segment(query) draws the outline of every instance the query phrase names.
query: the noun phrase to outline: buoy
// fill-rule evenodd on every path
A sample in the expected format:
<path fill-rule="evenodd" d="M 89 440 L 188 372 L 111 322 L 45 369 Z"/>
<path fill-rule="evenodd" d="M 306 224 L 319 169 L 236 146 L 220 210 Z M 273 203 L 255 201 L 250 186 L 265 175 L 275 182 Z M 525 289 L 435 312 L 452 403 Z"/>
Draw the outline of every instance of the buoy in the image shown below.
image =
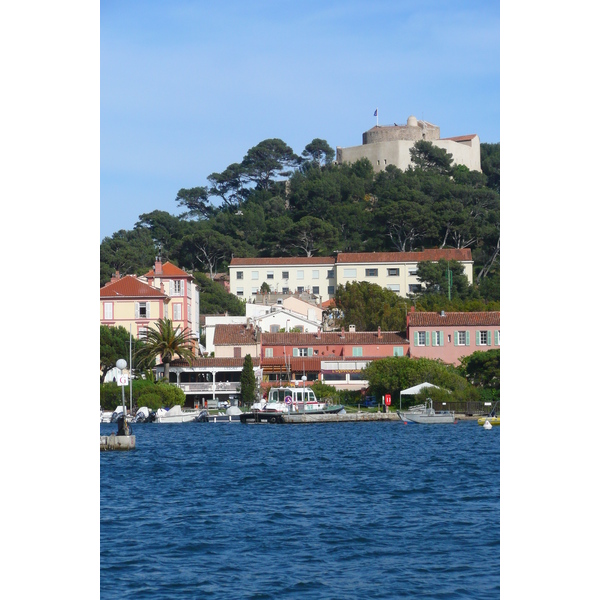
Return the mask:
<path fill-rule="evenodd" d="M 489 420 L 486 420 L 483 426 L 484 429 L 492 429 L 492 426 Z"/>

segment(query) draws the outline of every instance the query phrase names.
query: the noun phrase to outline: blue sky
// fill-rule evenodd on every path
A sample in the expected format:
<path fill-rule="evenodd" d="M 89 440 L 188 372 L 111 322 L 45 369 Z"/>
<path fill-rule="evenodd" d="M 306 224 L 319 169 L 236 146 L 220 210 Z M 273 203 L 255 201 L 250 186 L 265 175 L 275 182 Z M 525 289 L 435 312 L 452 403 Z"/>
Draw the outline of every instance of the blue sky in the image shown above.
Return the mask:
<path fill-rule="evenodd" d="M 332 147 L 362 144 L 362 133 L 375 124 L 374 109 L 379 108 L 379 124 L 404 123 L 411 114 L 440 126 L 442 137 L 478 133 L 482 142 L 500 142 L 500 25 L 499 2 L 457 1 L 450 3 L 437 1 L 339 0 L 327 1 L 192 1 L 149 2 L 101 0 L 100 5 L 100 201 L 100 239 L 122 229 L 132 229 L 141 214 L 161 209 L 175 215 L 181 212 L 174 199 L 179 189 L 206 184 L 206 176 L 242 160 L 248 149 L 268 138 L 281 138 L 299 154 L 313 138 L 324 138 Z"/>

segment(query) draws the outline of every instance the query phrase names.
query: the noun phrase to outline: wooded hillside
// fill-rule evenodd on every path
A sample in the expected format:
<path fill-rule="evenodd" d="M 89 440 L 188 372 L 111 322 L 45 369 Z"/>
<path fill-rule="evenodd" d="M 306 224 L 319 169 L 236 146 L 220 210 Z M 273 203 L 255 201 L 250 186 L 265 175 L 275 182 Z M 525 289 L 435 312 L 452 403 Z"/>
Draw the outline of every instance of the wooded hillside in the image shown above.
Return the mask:
<path fill-rule="evenodd" d="M 500 144 L 481 144 L 482 173 L 470 171 L 464 166 L 451 166 L 451 155 L 427 142 L 417 142 L 411 152 L 414 167 L 404 172 L 393 166 L 376 175 L 367 158 L 352 164 L 333 164 L 334 152 L 325 140 L 314 139 L 298 157 L 281 139 L 267 139 L 250 149 L 242 160 L 206 177 L 210 185 L 173 191 L 174 208 L 186 211 L 178 216 L 164 211 L 154 210 L 141 215 L 133 230 L 121 230 L 103 240 L 100 247 L 100 284 L 106 283 L 116 269 L 122 274 L 142 274 L 150 268 L 157 254 L 181 267 L 214 275 L 226 271 L 231 257 L 332 256 L 337 252 L 394 251 L 413 251 L 429 248 L 471 248 L 475 266 L 475 285 L 483 298 L 499 300 L 500 244 Z"/>

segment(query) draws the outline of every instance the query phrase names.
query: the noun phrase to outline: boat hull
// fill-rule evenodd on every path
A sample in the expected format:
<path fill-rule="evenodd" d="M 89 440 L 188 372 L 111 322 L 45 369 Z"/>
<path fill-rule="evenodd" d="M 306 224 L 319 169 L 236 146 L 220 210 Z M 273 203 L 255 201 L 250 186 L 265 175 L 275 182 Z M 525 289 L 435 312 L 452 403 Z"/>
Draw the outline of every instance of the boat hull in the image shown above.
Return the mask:
<path fill-rule="evenodd" d="M 400 419 L 404 421 L 420 424 L 452 424 L 456 422 L 456 420 L 453 413 L 443 414 L 424 414 L 422 415 L 418 414 L 402 413 L 398 412 Z"/>
<path fill-rule="evenodd" d="M 273 424 L 278 423 L 283 423 L 284 421 L 283 417 L 290 415 L 307 415 L 330 414 L 336 414 L 340 412 L 344 409 L 344 405 L 335 405 L 320 409 L 298 410 L 300 411 L 250 411 L 239 415 L 239 419 L 241 423 L 269 423 Z"/>

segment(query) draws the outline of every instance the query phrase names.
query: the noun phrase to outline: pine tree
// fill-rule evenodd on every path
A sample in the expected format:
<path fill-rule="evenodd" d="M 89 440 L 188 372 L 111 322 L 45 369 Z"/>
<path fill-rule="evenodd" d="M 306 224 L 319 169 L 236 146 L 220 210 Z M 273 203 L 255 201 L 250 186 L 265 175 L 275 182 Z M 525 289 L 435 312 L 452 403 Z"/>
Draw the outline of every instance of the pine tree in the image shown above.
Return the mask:
<path fill-rule="evenodd" d="M 241 397 L 242 405 L 246 405 L 250 406 L 255 400 L 256 390 L 256 381 L 254 373 L 252 358 L 248 353 L 245 357 L 244 363 L 241 375 Z"/>

